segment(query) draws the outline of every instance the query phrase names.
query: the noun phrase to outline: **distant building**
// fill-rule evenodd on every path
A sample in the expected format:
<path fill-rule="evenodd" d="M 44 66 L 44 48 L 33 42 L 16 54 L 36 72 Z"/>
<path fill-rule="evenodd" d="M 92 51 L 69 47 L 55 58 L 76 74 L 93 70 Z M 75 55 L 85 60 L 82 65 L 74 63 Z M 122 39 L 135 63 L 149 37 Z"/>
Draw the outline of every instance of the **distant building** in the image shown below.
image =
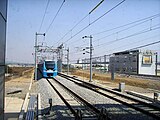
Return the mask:
<path fill-rule="evenodd" d="M 74 63 L 70 64 L 70 68 L 82 68 L 82 65 L 80 64 L 72 64 Z"/>
<path fill-rule="evenodd" d="M 83 62 L 81 61 L 83 60 L 79 59 L 77 60 L 77 64 L 79 64 Z"/>
<path fill-rule="evenodd" d="M 114 71 L 120 73 L 137 74 L 143 74 L 152 75 L 156 75 L 156 53 L 150 50 L 134 50 L 130 51 L 125 51 L 116 53 L 115 52 L 111 58 L 110 56 L 110 60 L 109 67 L 110 71 L 114 69 Z"/>

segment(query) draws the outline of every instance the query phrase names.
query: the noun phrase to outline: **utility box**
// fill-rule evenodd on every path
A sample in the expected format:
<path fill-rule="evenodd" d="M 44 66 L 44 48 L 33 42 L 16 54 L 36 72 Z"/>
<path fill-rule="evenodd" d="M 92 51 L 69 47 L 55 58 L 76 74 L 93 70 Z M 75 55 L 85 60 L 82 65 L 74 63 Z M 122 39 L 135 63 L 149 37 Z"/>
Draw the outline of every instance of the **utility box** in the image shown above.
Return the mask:
<path fill-rule="evenodd" d="M 119 83 L 119 90 L 122 92 L 126 91 L 125 90 L 125 83 Z"/>

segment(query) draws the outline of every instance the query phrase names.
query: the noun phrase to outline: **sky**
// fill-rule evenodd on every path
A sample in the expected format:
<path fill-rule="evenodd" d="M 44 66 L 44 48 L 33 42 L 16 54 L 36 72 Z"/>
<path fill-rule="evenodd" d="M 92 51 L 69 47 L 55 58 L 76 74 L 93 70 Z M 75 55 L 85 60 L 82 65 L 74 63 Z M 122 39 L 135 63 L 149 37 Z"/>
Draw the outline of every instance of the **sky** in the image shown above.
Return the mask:
<path fill-rule="evenodd" d="M 30 63 L 34 63 L 34 53 L 35 33 L 46 33 L 45 39 L 43 36 L 38 36 L 38 43 L 43 42 L 50 46 L 57 47 L 63 43 L 65 48 L 70 48 L 70 61 L 75 63 L 77 59 L 89 58 L 89 54 L 83 55 L 82 49 L 89 46 L 89 39 L 82 39 L 83 36 L 88 36 L 92 35 L 93 45 L 93 57 L 106 55 L 117 52 L 131 49 L 139 46 L 148 44 L 153 42 L 160 41 L 160 0 L 126 0 L 116 8 L 112 9 L 114 7 L 123 0 L 106 0 L 96 9 L 90 14 L 88 13 L 102 0 L 67 0 L 63 3 L 64 0 L 49 0 L 49 4 L 48 0 L 8 0 L 7 40 L 6 43 L 6 61 L 15 62 Z M 142 49 L 149 49 L 159 53 L 159 57 L 160 55 L 160 43 L 156 44 Z M 63 5 L 57 15 L 56 14 L 61 5 Z M 42 24 L 43 15 L 45 17 Z M 78 24 L 75 28 L 74 26 L 78 23 Z M 47 4 L 48 2 L 48 7 L 46 8 Z M 160 61 L 160 57 L 157 59 Z"/>

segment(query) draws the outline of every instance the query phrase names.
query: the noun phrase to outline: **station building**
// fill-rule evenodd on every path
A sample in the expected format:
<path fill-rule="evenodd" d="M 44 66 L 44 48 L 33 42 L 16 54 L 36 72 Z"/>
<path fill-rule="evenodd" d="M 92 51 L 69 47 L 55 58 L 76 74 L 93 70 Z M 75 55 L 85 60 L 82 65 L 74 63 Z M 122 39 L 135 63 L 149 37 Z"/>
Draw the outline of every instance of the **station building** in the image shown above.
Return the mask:
<path fill-rule="evenodd" d="M 118 73 L 135 74 L 152 75 L 157 75 L 157 53 L 150 50 L 132 50 L 130 51 L 126 51 L 114 53 L 113 56 L 110 57 L 109 68 L 110 71 L 114 70 L 114 71 Z"/>

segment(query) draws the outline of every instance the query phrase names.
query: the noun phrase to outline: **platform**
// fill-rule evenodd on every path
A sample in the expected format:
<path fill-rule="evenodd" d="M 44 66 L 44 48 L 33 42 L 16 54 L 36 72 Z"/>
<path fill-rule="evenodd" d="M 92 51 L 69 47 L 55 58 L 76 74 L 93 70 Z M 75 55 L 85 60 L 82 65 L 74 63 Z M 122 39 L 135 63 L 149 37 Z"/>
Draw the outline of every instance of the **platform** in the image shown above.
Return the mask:
<path fill-rule="evenodd" d="M 18 117 L 22 106 L 24 100 L 16 97 L 5 97 L 5 116 L 4 120 L 17 120 Z"/>

